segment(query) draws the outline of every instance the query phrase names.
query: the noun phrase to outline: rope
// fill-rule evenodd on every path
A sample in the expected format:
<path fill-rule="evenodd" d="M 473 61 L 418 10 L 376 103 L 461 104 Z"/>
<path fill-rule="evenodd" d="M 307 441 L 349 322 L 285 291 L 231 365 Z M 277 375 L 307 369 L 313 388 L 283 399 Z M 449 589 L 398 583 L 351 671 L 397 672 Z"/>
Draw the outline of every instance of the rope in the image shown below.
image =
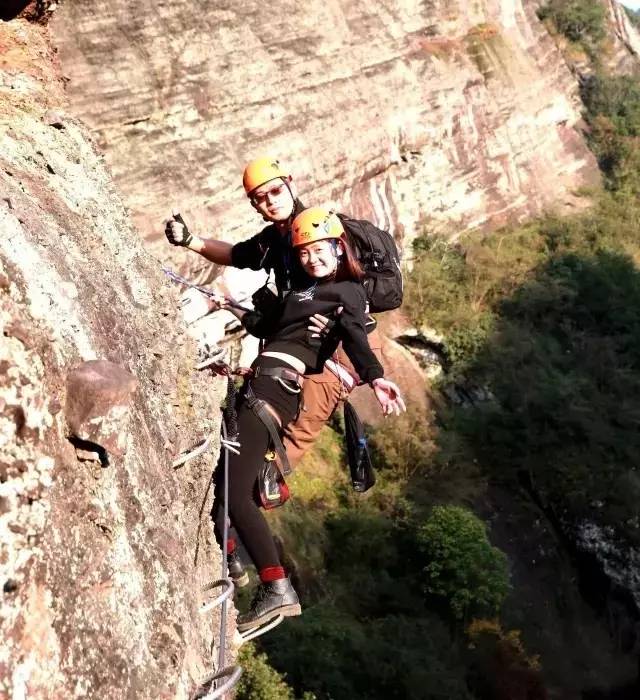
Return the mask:
<path fill-rule="evenodd" d="M 223 421 L 226 425 L 226 429 L 231 437 L 231 440 L 236 441 L 239 433 L 238 422 L 236 407 L 236 401 L 238 393 L 238 390 L 231 376 L 228 375 L 227 394 L 223 411 Z"/>

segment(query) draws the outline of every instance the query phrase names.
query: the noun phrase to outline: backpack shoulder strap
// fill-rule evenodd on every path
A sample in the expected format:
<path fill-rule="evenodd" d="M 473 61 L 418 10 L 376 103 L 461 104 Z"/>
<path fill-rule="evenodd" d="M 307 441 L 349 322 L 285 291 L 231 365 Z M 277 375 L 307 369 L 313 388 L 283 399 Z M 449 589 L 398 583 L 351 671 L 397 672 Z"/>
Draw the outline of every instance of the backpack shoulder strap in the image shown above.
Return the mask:
<path fill-rule="evenodd" d="M 374 245 L 370 238 L 366 232 L 366 221 L 355 219 L 347 215 L 340 213 L 336 214 L 341 221 L 346 231 L 349 242 L 353 244 L 356 248 L 356 252 L 366 252 L 367 248 L 370 253 L 374 250 Z"/>

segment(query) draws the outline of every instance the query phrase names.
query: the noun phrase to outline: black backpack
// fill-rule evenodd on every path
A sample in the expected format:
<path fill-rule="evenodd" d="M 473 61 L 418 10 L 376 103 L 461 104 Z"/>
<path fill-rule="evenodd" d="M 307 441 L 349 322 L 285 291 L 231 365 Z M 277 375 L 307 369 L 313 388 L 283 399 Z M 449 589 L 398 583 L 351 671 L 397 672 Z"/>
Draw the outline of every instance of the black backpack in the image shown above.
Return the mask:
<path fill-rule="evenodd" d="M 374 313 L 386 311 L 398 308 L 402 304 L 403 296 L 403 283 L 398 251 L 394 240 L 390 233 L 379 229 L 369 221 L 353 219 L 342 214 L 338 214 L 350 240 L 354 245 L 358 259 L 365 273 L 364 285 L 366 290 L 369 303 L 369 311 Z"/>

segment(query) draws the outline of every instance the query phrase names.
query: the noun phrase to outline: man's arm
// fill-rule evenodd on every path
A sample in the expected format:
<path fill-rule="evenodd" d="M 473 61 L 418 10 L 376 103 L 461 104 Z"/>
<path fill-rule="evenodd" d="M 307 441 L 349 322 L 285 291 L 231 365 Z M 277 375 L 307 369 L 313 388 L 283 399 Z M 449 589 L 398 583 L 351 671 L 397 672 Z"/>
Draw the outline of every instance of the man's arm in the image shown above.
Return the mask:
<path fill-rule="evenodd" d="M 211 262 L 221 265 L 232 265 L 232 256 L 231 252 L 233 245 L 225 241 L 210 239 L 203 239 L 197 236 L 193 236 L 191 242 L 186 247 L 198 253 Z"/>
<path fill-rule="evenodd" d="M 232 254 L 231 252 L 233 245 L 227 242 L 213 239 L 203 239 L 190 233 L 180 214 L 174 214 L 172 219 L 168 221 L 165 226 L 165 234 L 169 242 L 173 245 L 185 247 L 198 253 L 211 262 L 222 265 L 230 265 L 232 262 Z"/>

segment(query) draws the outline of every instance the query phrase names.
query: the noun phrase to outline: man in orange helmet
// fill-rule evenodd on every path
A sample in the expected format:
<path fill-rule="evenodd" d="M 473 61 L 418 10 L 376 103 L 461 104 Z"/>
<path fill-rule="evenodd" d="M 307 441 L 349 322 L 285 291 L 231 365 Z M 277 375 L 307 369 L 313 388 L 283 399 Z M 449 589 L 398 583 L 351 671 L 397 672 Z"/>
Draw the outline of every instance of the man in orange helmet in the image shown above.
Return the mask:
<path fill-rule="evenodd" d="M 234 244 L 222 240 L 204 239 L 191 234 L 181 221 L 170 220 L 166 225 L 165 234 L 171 244 L 185 247 L 198 253 L 213 263 L 255 270 L 264 269 L 268 274 L 273 270 L 279 298 L 298 285 L 299 276 L 304 274 L 296 262 L 290 239 L 290 227 L 294 218 L 305 209 L 299 198 L 290 172 L 274 157 L 261 157 L 250 162 L 243 172 L 243 186 L 252 206 L 269 224 L 250 239 Z M 346 355 L 339 349 L 333 359 L 328 362 L 323 373 L 308 377 L 304 385 L 302 407 L 298 419 L 289 426 L 286 432 L 284 442 L 289 460 L 294 465 L 309 448 L 340 402 L 359 381 Z M 329 320 L 320 316 L 310 318 L 310 332 L 321 332 Z M 379 354 L 381 343 L 378 332 L 369 333 L 369 344 Z"/>

